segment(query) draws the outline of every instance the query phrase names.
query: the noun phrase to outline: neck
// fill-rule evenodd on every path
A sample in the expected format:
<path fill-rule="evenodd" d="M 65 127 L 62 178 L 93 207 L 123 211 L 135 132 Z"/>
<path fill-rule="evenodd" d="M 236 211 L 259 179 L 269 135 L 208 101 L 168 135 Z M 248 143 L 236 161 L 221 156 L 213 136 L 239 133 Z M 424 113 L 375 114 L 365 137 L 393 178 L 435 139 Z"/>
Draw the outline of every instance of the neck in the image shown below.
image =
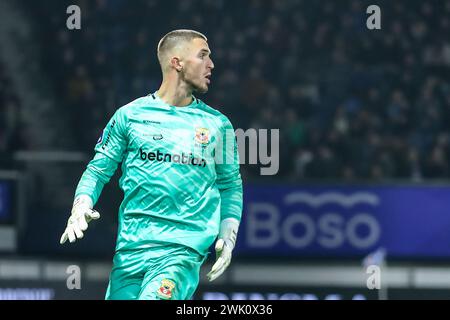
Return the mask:
<path fill-rule="evenodd" d="M 183 81 L 176 76 L 172 77 L 169 76 L 164 78 L 162 83 L 160 87 L 157 92 L 158 97 L 166 103 L 173 106 L 182 107 L 189 105 L 192 101 L 192 89 Z"/>

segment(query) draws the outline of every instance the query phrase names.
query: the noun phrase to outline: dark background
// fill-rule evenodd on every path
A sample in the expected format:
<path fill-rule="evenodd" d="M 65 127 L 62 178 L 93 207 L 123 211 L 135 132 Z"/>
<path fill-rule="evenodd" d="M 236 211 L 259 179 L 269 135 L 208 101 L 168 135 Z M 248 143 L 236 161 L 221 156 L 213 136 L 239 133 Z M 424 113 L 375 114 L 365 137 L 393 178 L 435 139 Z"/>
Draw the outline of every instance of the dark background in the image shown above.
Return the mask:
<path fill-rule="evenodd" d="M 450 175 L 450 1 L 357 1 L 255 0 L 245 1 L 203 0 L 163 1 L 150 0 L 20 1 L 0 0 L 0 176 L 11 188 L 9 218 L 1 218 L 0 223 L 15 230 L 15 246 L 0 255 L 6 264 L 9 260 L 67 263 L 71 261 L 110 263 L 114 248 L 117 224 L 117 211 L 122 195 L 117 186 L 120 170 L 105 188 L 96 208 L 102 215 L 101 220 L 91 225 L 84 239 L 69 246 L 59 246 L 59 239 L 69 215 L 76 185 L 93 152 L 94 145 L 110 117 L 120 106 L 158 89 L 162 77 L 155 52 L 159 39 L 170 30 L 182 28 L 198 30 L 207 36 L 215 67 L 209 92 L 199 98 L 228 116 L 235 128 L 280 129 L 280 168 L 276 176 L 260 176 L 260 165 L 243 164 L 241 170 L 244 184 L 263 185 L 288 185 L 295 188 L 310 184 L 325 186 L 331 184 L 368 186 L 375 185 L 447 185 Z M 324 259 L 302 259 L 301 251 L 293 252 L 293 258 L 286 257 L 286 263 L 316 263 L 322 267 L 329 260 L 345 265 L 359 263 L 359 258 L 343 260 L 331 254 Z M 238 254 L 234 259 L 238 263 L 278 263 L 274 269 L 285 264 L 270 250 L 255 259 Z M 81 30 L 68 30 L 66 8 L 74 3 L 81 8 Z M 368 30 L 366 8 L 373 3 L 381 8 L 381 30 Z M 412 263 L 426 263 L 428 267 L 445 266 L 450 257 L 444 256 L 437 262 L 417 256 Z M 225 278 L 230 292 L 236 283 Z M 0 287 L 12 286 L 4 280 L 0 279 Z M 304 292 L 301 282 L 294 292 Z M 407 289 L 396 292 L 400 298 Z M 394 262 L 411 263 L 394 258 Z M 445 299 L 447 293 L 437 296 Z"/>

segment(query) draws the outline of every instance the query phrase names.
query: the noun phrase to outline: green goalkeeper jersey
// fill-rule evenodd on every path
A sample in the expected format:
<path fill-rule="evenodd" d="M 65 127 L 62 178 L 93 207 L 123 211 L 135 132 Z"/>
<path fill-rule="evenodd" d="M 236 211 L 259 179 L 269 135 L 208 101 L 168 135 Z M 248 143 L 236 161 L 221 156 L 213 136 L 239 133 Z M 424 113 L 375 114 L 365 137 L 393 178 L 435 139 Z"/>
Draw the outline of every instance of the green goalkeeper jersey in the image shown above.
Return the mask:
<path fill-rule="evenodd" d="M 227 117 L 194 97 L 190 105 L 183 107 L 171 106 L 164 102 L 155 93 L 134 101 L 118 109 L 108 123 L 95 147 L 95 156 L 89 163 L 79 182 L 75 195 L 88 194 L 96 204 L 104 186 L 110 179 L 121 162 L 121 171 L 120 186 L 125 194 L 119 210 L 119 226 L 117 238 L 116 250 L 140 249 L 170 243 L 181 244 L 192 248 L 205 255 L 218 234 L 221 220 L 228 218 L 240 219 L 242 210 L 242 182 L 239 170 L 238 150 L 233 128 Z"/>

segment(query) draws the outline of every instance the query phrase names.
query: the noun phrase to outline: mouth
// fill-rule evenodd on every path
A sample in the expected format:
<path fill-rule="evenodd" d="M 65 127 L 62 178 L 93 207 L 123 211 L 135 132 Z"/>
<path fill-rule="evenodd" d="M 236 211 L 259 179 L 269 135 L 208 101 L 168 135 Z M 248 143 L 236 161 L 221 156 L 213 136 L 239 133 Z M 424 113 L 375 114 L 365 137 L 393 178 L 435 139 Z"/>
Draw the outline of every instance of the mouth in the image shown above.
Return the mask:
<path fill-rule="evenodd" d="M 211 74 L 207 74 L 205 77 L 207 84 L 210 84 L 211 80 Z"/>

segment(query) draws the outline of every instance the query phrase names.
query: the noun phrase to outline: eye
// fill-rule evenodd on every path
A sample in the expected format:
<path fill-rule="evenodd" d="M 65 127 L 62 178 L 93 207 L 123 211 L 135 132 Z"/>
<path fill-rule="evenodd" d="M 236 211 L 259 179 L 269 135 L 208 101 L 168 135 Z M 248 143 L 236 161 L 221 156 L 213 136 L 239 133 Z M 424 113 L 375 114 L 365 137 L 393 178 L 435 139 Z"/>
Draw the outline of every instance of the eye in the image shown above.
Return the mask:
<path fill-rule="evenodd" d="M 207 51 L 203 51 L 203 49 L 199 54 L 199 58 L 204 59 L 209 56 L 209 53 Z"/>

